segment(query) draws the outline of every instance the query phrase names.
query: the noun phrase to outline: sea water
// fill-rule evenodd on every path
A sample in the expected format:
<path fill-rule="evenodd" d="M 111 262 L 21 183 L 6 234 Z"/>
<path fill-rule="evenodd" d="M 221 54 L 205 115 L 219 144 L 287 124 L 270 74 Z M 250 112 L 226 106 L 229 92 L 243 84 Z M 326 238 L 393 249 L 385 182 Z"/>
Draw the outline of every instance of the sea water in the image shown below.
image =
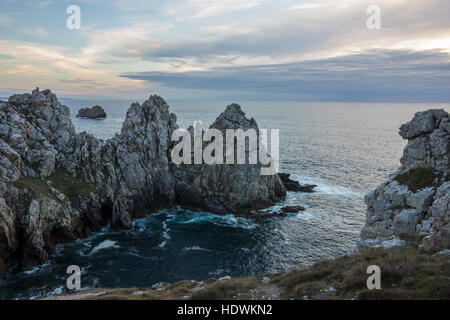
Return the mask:
<path fill-rule="evenodd" d="M 106 227 L 100 232 L 87 239 L 81 239 L 71 244 L 58 246 L 56 254 L 45 264 L 23 272 L 9 271 L 0 278 L 0 298 L 7 299 L 35 298 L 66 292 L 66 270 L 69 265 L 79 265 L 82 271 L 81 283 L 82 289 L 101 287 L 148 287 L 162 281 L 171 283 L 181 280 L 204 280 L 211 278 L 247 276 L 256 274 L 285 272 L 296 268 L 305 267 L 321 259 L 338 257 L 352 252 L 365 220 L 364 195 L 375 188 L 397 169 L 405 143 L 398 134 L 399 126 L 412 118 L 415 112 L 432 108 L 450 109 L 450 104 L 402 103 L 271 102 L 244 102 L 240 105 L 249 118 L 254 117 L 261 129 L 280 129 L 280 171 L 291 173 L 294 180 L 317 185 L 315 193 L 288 193 L 287 198 L 276 206 L 299 205 L 306 207 L 305 211 L 283 217 L 277 217 L 261 220 L 238 218 L 232 215 L 216 215 L 205 212 L 193 212 L 180 209 L 164 210 L 135 221 L 131 230 L 115 232 Z M 119 132 L 131 101 L 60 100 L 71 108 L 72 119 L 77 132 L 86 131 L 101 139 L 107 139 Z M 209 126 L 231 101 L 168 101 L 171 111 L 176 113 L 180 127 L 188 127 L 196 121 L 203 121 L 203 127 Z M 109 116 L 103 120 L 75 119 L 78 108 L 101 104 Z"/>

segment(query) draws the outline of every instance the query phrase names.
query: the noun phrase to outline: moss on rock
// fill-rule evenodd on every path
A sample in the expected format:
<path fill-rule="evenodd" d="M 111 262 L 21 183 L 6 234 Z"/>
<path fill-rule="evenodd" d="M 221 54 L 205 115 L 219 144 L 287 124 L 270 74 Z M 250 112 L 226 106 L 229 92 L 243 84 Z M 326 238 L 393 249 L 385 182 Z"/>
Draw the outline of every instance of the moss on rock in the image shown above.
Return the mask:
<path fill-rule="evenodd" d="M 400 174 L 394 179 L 400 183 L 400 184 L 408 186 L 411 191 L 415 192 L 421 189 L 432 185 L 435 178 L 434 170 L 430 168 L 414 168 L 404 173 Z"/>
<path fill-rule="evenodd" d="M 55 188 L 70 198 L 74 198 L 80 196 L 87 196 L 90 192 L 94 191 L 94 187 L 91 185 L 86 183 L 80 179 L 72 176 L 64 169 L 57 168 L 49 178 L 49 180 Z"/>

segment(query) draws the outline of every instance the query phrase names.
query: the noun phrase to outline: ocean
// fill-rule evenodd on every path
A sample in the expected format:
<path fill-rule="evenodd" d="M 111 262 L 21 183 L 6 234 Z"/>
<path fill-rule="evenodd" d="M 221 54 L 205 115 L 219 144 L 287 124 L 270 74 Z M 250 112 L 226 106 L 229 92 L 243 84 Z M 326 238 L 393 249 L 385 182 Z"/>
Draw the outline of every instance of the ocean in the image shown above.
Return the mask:
<path fill-rule="evenodd" d="M 244 102 L 240 104 L 248 117 L 254 117 L 261 129 L 280 129 L 280 172 L 289 172 L 298 182 L 318 185 L 315 193 L 291 193 L 277 206 L 300 205 L 308 208 L 303 212 L 258 221 L 226 215 L 221 216 L 208 213 L 192 212 L 180 209 L 164 210 L 135 221 L 132 230 L 115 232 L 106 227 L 100 232 L 87 239 L 81 239 L 72 244 L 58 246 L 56 254 L 45 264 L 23 272 L 9 271 L 0 278 L 0 299 L 17 299 L 34 298 L 66 292 L 66 270 L 69 265 L 79 265 L 82 270 L 81 286 L 83 290 L 99 287 L 148 287 L 162 281 L 172 283 L 181 280 L 247 276 L 264 273 L 278 273 L 308 266 L 321 259 L 333 258 L 352 253 L 365 219 L 364 195 L 374 189 L 398 168 L 405 143 L 398 134 L 399 126 L 412 118 L 415 112 L 432 108 L 443 108 L 450 112 L 450 103 L 383 103 L 283 102 Z M 101 139 L 107 139 L 119 132 L 127 110 L 132 101 L 97 101 L 60 99 L 71 108 L 72 119 L 77 132 L 86 131 Z M 230 102 L 216 101 L 169 101 L 170 110 L 176 113 L 180 127 L 187 127 L 197 121 L 203 121 L 204 128 L 211 124 Z M 104 120 L 76 119 L 78 108 L 101 104 L 109 116 Z"/>

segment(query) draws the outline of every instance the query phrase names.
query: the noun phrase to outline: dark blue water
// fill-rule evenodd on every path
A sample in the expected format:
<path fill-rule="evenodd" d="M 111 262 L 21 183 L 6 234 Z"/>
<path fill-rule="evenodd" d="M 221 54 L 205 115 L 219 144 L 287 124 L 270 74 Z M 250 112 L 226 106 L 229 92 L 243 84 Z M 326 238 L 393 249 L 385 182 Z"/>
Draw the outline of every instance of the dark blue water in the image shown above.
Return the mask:
<path fill-rule="evenodd" d="M 208 213 L 197 213 L 181 210 L 165 210 L 136 221 L 132 230 L 113 232 L 106 228 L 92 237 L 58 248 L 58 252 L 44 265 L 25 272 L 4 274 L 0 281 L 0 298 L 29 298 L 65 292 L 67 266 L 74 264 L 82 268 L 82 289 L 98 287 L 147 287 L 161 281 L 170 282 L 187 279 L 204 280 L 212 277 L 239 276 L 286 271 L 307 266 L 320 259 L 337 257 L 352 252 L 365 219 L 364 194 L 373 189 L 397 168 L 405 142 L 398 135 L 398 126 L 412 118 L 415 112 L 437 106 L 450 111 L 450 104 L 309 103 L 303 102 L 245 102 L 242 106 L 247 115 L 256 119 L 260 128 L 280 130 L 280 170 L 293 173 L 293 178 L 305 183 L 313 183 L 319 185 L 314 194 L 292 193 L 279 205 L 303 205 L 307 211 L 283 217 L 257 221 L 236 218 L 231 215 L 219 216 Z M 73 119 L 77 131 L 85 130 L 102 139 L 109 138 L 119 131 L 130 101 L 84 101 L 66 100 L 65 104 L 70 105 L 73 117 L 79 108 L 96 104 L 103 105 L 108 115 L 106 120 Z M 202 120 L 206 128 L 226 106 L 227 102 L 205 102 L 169 101 L 172 111 L 176 113 L 180 127 L 187 127 L 197 120 Z"/>

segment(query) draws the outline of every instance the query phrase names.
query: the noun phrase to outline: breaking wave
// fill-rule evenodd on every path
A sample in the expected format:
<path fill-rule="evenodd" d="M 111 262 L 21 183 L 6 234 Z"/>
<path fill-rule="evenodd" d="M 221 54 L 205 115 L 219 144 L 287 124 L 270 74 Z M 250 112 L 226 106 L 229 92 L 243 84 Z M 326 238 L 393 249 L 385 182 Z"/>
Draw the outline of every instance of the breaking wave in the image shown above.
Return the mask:
<path fill-rule="evenodd" d="M 112 248 L 121 248 L 119 247 L 121 246 L 117 245 L 117 241 L 107 240 L 105 240 L 92 249 L 93 250 L 89 253 L 92 255 L 97 253 L 98 251 L 107 249 Z"/>

